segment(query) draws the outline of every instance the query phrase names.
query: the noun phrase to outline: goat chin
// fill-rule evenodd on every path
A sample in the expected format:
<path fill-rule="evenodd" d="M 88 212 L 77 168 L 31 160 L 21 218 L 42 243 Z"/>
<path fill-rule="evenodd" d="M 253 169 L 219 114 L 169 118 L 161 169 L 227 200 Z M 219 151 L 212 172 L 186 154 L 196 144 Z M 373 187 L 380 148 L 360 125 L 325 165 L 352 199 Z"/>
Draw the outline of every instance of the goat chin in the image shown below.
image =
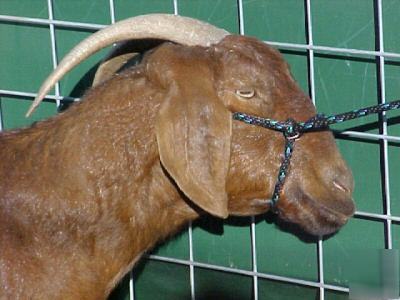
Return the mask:
<path fill-rule="evenodd" d="M 318 236 L 330 235 L 338 231 L 342 226 L 346 224 L 348 220 L 354 213 L 355 208 L 351 198 L 344 198 L 340 195 L 332 194 L 330 200 L 332 202 L 336 202 L 338 201 L 348 203 L 348 206 L 345 210 L 336 208 L 328 207 L 322 203 L 326 202 L 310 195 L 299 188 L 290 189 L 290 187 L 283 197 L 291 199 L 284 202 L 286 203 L 282 208 L 281 206 L 279 215 L 282 220 L 296 224 L 302 228 L 306 232 L 313 235 Z"/>
<path fill-rule="evenodd" d="M 80 103 L 73 105 L 65 112 L 25 129 L 2 133 L 0 141 L 0 299 L 104 299 L 115 285 L 144 252 L 176 232 L 186 224 L 204 214 L 225 218 L 230 214 L 251 215 L 267 211 L 265 199 L 272 195 L 284 142 L 281 135 L 269 130 L 232 121 L 232 112 L 238 111 L 281 120 L 291 117 L 299 121 L 307 120 L 316 113 L 314 106 L 292 78 L 287 64 L 278 51 L 253 38 L 241 36 L 228 36 L 210 46 L 189 46 L 165 43 L 147 54 L 139 65 L 104 80 L 86 94 Z M 280 214 L 288 220 L 299 224 L 309 232 L 320 235 L 330 233 L 342 226 L 349 216 L 332 208 L 336 205 L 307 196 L 307 191 L 284 194 L 279 203 Z M 301 169 L 314 169 L 320 165 L 339 170 L 346 180 L 339 183 L 343 190 L 353 182 L 329 132 L 303 137 L 296 146 L 292 167 L 293 175 Z M 310 187 L 320 185 L 326 178 L 306 176 L 302 179 Z M 351 199 L 344 199 L 340 205 L 349 207 Z"/>

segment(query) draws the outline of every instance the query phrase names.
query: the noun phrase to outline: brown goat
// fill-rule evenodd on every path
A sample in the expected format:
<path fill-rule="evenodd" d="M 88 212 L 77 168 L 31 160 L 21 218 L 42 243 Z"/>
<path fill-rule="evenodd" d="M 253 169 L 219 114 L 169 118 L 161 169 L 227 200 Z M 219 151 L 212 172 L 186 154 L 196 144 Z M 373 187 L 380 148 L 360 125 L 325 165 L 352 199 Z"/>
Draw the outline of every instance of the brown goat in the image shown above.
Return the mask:
<path fill-rule="evenodd" d="M 281 120 L 291 117 L 302 122 L 315 114 L 314 106 L 292 78 L 288 66 L 277 51 L 253 38 L 231 35 L 208 47 L 180 45 L 165 43 L 147 55 L 139 65 L 116 75 L 89 91 L 81 102 L 74 105 L 65 112 L 29 128 L 2 133 L 0 139 L 0 299 L 104 299 L 124 274 L 128 272 L 143 253 L 157 242 L 175 233 L 188 222 L 207 212 L 224 219 L 229 215 L 249 216 L 268 211 L 267 200 L 272 194 L 282 154 L 284 140 L 280 133 L 232 120 L 232 112 L 238 111 Z M 340 155 L 330 132 L 315 132 L 303 136 L 297 143 L 292 160 L 290 173 L 277 206 L 282 218 L 298 224 L 311 234 L 322 235 L 336 231 L 353 214 L 354 206 L 351 197 L 353 186 L 351 173 Z"/>

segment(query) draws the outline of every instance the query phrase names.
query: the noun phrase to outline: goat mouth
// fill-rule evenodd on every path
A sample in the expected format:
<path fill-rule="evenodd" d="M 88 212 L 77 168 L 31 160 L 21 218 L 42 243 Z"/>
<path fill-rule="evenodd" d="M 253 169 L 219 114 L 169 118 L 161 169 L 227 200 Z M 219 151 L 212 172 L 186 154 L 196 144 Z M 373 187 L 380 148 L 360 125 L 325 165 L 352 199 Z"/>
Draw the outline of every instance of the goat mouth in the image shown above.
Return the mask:
<path fill-rule="evenodd" d="M 338 202 L 349 203 L 349 208 L 342 210 L 335 207 L 331 207 L 324 204 L 328 201 L 319 201 L 305 192 L 298 189 L 288 192 L 279 207 L 280 217 L 285 221 L 297 224 L 301 227 L 308 233 L 319 236 L 328 235 L 338 231 L 348 220 L 354 214 L 354 205 L 352 199 L 337 199 Z M 331 197 L 331 201 L 335 202 L 336 196 Z"/>

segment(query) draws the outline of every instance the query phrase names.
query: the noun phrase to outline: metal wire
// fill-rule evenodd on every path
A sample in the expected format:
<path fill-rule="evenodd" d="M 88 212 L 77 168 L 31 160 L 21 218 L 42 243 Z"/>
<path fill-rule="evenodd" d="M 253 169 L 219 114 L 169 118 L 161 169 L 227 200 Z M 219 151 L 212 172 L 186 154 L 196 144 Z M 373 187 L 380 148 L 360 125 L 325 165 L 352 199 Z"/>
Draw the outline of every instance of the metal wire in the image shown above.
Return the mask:
<path fill-rule="evenodd" d="M 387 52 L 381 51 L 375 51 L 345 48 L 324 46 L 304 44 L 278 42 L 270 40 L 265 40 L 264 42 L 282 49 L 303 50 L 311 50 L 323 53 L 344 54 L 348 54 L 371 57 L 381 57 L 396 59 L 400 59 L 400 53 Z M 7 22 L 11 22 L 28 25 L 30 24 L 45 25 L 53 24 L 58 27 L 63 27 L 68 28 L 75 29 L 98 30 L 103 28 L 108 25 L 88 23 L 67 21 L 56 20 L 52 20 L 37 18 L 22 17 L 18 16 L 0 15 L 0 21 Z"/>
<path fill-rule="evenodd" d="M 3 129 L 3 114 L 2 105 L 1 96 L 0 98 L 0 133 Z"/>
<path fill-rule="evenodd" d="M 384 196 L 383 194 L 385 205 L 385 214 L 389 216 L 391 215 L 390 202 L 389 166 L 388 159 L 388 141 L 383 139 L 383 148 L 384 170 Z M 381 56 L 379 59 L 379 80 L 380 94 L 381 102 L 384 103 L 386 102 L 385 75 L 385 58 Z M 378 27 L 379 47 L 379 51 L 384 51 L 383 27 L 382 6 L 382 0 L 377 0 Z M 392 241 L 391 220 L 387 218 L 386 223 L 386 245 L 387 249 L 392 249 Z M 382 113 L 383 125 L 382 131 L 383 135 L 387 135 L 387 122 L 385 117 L 385 113 Z"/>
<path fill-rule="evenodd" d="M 189 260 L 190 262 L 194 262 L 193 236 L 193 229 L 192 222 L 190 222 L 188 228 L 189 249 Z M 194 269 L 194 265 L 190 265 L 189 267 L 190 285 L 191 295 L 191 299 L 194 300 L 195 298 L 195 292 Z"/>
<path fill-rule="evenodd" d="M 56 47 L 56 43 L 55 28 L 54 24 L 50 23 L 49 25 L 50 31 L 51 51 L 53 67 L 53 70 L 57 68 L 58 63 Z M 55 85 L 55 98 L 57 107 L 61 106 L 60 105 L 60 85 L 58 81 Z M 53 15 L 53 7 L 52 0 L 47 0 L 47 1 L 49 20 L 52 21 L 54 20 Z"/>
<path fill-rule="evenodd" d="M 256 239 L 256 234 L 255 219 L 253 215 L 251 218 L 250 232 L 251 238 L 251 249 L 252 265 L 252 269 L 255 275 L 253 277 L 253 298 L 254 300 L 258 300 L 259 296 L 258 291 L 258 285 L 257 266 L 257 262 Z M 239 32 L 240 36 L 245 34 L 244 18 L 243 5 L 243 1 L 241 0 L 237 0 L 238 10 Z"/>
<path fill-rule="evenodd" d="M 153 260 L 184 265 L 192 265 L 196 267 L 212 270 L 225 272 L 253 277 L 254 276 L 260 278 L 289 283 L 305 286 L 317 288 L 322 287 L 326 289 L 343 292 L 349 292 L 349 288 L 345 287 L 328 284 L 324 284 L 322 285 L 318 282 L 289 277 L 257 272 L 247 270 L 239 269 L 216 265 L 199 262 L 191 262 L 188 260 L 178 259 L 174 258 L 155 255 L 148 255 L 147 258 Z"/>
<path fill-rule="evenodd" d="M 93 24 L 91 23 L 76 22 L 68 21 L 54 20 L 37 18 L 23 17 L 18 16 L 0 15 L 0 21 L 18 23 L 22 25 L 42 25 L 46 26 L 53 25 L 59 27 L 75 29 L 96 30 L 102 29 L 108 25 Z"/>
<path fill-rule="evenodd" d="M 312 21 L 311 4 L 311 0 L 307 0 L 305 3 L 306 7 L 306 17 L 307 39 L 307 45 L 311 48 L 308 50 L 309 72 L 310 97 L 315 106 L 316 106 L 315 78 L 314 57 L 314 50 L 312 49 L 314 46 L 313 38 Z M 317 254 L 318 264 L 318 277 L 320 285 L 319 290 L 319 300 L 325 300 L 324 278 L 323 255 L 323 242 L 321 236 L 317 243 L 317 250 L 318 256 Z"/>

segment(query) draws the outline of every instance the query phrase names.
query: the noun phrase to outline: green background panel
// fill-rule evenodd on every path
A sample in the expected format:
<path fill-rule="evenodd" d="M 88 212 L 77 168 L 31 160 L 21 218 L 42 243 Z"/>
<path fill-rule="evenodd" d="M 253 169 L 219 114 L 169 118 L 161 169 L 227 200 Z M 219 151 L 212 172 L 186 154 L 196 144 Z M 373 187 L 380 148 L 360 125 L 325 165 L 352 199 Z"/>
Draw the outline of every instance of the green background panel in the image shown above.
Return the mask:
<path fill-rule="evenodd" d="M 289 64 L 291 73 L 294 78 L 298 83 L 300 87 L 304 92 L 307 96 L 309 94 L 309 90 L 308 67 L 308 61 L 307 52 L 282 50 L 281 52 L 284 58 Z"/>
<path fill-rule="evenodd" d="M 44 78 L 51 72 L 52 68 L 50 33 L 49 29 L 43 26 L 35 26 L 19 25 L 8 23 L 0 23 L 0 55 L 1 59 L 0 76 L 0 89 L 14 90 L 26 92 L 36 92 Z"/>
<path fill-rule="evenodd" d="M 0 0 L 0 15 L 7 15 L 27 17 L 44 18 L 48 18 L 48 10 L 47 1 L 45 0 Z"/>
<path fill-rule="evenodd" d="M 382 3 L 383 25 L 384 49 L 389 52 L 400 52 L 400 46 L 399 42 L 400 38 L 399 23 L 400 1 L 396 0 L 383 0 Z"/>
<path fill-rule="evenodd" d="M 393 215 L 400 216 L 400 184 L 398 184 L 399 180 L 400 160 L 400 142 L 390 142 L 388 152 L 389 156 L 388 160 L 389 164 L 389 178 L 390 188 L 391 208 L 391 212 Z M 400 98 L 399 94 L 400 80 L 400 62 L 390 62 L 385 65 L 385 75 L 386 101 L 392 101 Z M 400 135 L 400 118 L 398 112 L 387 112 L 388 124 L 388 134 L 399 137 Z"/>
<path fill-rule="evenodd" d="M 389 146 L 388 153 L 389 171 L 390 193 L 391 210 L 391 214 L 400 217 L 400 185 L 398 184 L 399 180 L 400 161 L 399 156 L 400 158 L 400 145 L 397 143 Z M 400 131 L 397 135 L 398 136 L 400 135 Z"/>
<path fill-rule="evenodd" d="M 302 240 L 297 235 L 293 235 L 294 229 L 286 224 L 285 231 L 280 230 L 274 224 L 268 224 L 263 220 L 257 224 L 256 229 L 257 268 L 258 272 L 273 274 L 281 276 L 294 277 L 313 281 L 317 281 L 318 277 L 317 254 L 317 249 L 315 240 L 306 240 L 310 237 L 301 236 Z"/>
<path fill-rule="evenodd" d="M 232 218 L 223 225 L 222 221 L 214 218 L 204 218 L 197 223 L 200 225 L 195 227 L 193 233 L 193 244 L 194 260 L 210 264 L 220 265 L 226 267 L 250 270 L 252 265 L 251 252 L 251 244 L 249 222 L 249 218 Z"/>
<path fill-rule="evenodd" d="M 374 0 L 338 0 L 334 1 L 324 0 L 313 0 L 311 3 L 311 8 L 314 44 L 344 48 L 350 48 L 374 50 Z"/>
<path fill-rule="evenodd" d="M 380 156 L 380 147 L 377 141 L 363 140 L 350 140 L 336 139 L 337 144 L 343 157 L 348 164 L 353 174 L 355 184 L 354 189 L 353 198 L 356 204 L 356 210 L 377 213 L 383 213 L 382 192 Z"/>
<path fill-rule="evenodd" d="M 385 65 L 385 82 L 386 102 L 396 100 L 400 98 L 398 89 L 400 85 L 400 61 L 388 61 Z M 388 134 L 393 135 L 399 135 L 400 131 L 400 124 L 398 121 L 398 111 L 392 111 L 387 113 L 388 123 Z"/>
<path fill-rule="evenodd" d="M 314 288 L 285 283 L 282 282 L 260 279 L 258 280 L 259 300 L 290 300 L 297 299 L 312 300 L 317 299 L 318 294 L 318 290 Z"/>
<path fill-rule="evenodd" d="M 179 1 L 179 14 L 181 15 L 199 19 L 207 22 L 214 25 L 227 30 L 232 33 L 239 33 L 239 25 L 237 17 L 238 13 L 237 2 L 236 0 L 192 0 L 190 1 Z"/>
<path fill-rule="evenodd" d="M 148 260 L 143 264 L 139 265 L 135 270 L 133 275 L 134 279 L 135 293 L 135 299 L 160 299 L 167 300 L 186 299 L 190 299 L 190 290 L 189 267 L 175 264 L 156 261 Z"/>
<path fill-rule="evenodd" d="M 156 248 L 151 254 L 181 259 L 189 259 L 189 237 L 188 232 L 189 231 L 185 230 L 183 232 L 172 238 L 165 243 L 163 243 Z"/>
<path fill-rule="evenodd" d="M 394 223 L 392 223 L 392 227 L 393 245 L 393 249 L 400 249 L 400 223 L 398 222 Z"/>
<path fill-rule="evenodd" d="M 137 15 L 155 13 L 174 13 L 173 5 L 173 1 L 165 0 L 150 0 L 152 1 L 144 0 L 137 0 L 133 1 L 129 0 L 114 0 L 115 10 L 115 14 L 116 20 L 119 20 L 131 17 Z"/>
<path fill-rule="evenodd" d="M 315 54 L 315 77 L 316 105 L 319 112 L 327 114 L 336 114 L 367 106 L 375 105 L 378 103 L 377 96 L 377 88 L 376 65 L 374 59 L 353 58 L 348 56 L 328 55 Z M 331 126 L 335 129 L 347 129 L 356 126 L 377 122 L 378 117 L 374 115 L 353 120 L 345 123 Z M 359 131 L 365 131 L 377 133 L 378 124 L 373 124 L 366 128 L 360 128 Z"/>
<path fill-rule="evenodd" d="M 332 291 L 328 290 L 330 291 L 325 291 L 325 300 L 349 300 L 349 294 L 347 293 L 335 291 Z"/>
<path fill-rule="evenodd" d="M 252 299 L 252 288 L 253 282 L 252 277 L 216 271 L 197 268 L 195 268 L 194 277 L 195 286 L 196 300 L 208 300 L 212 299 L 225 300 L 248 300 Z"/>
<path fill-rule="evenodd" d="M 260 39 L 278 42 L 305 43 L 306 41 L 305 18 L 304 1 L 290 0 L 285 1 L 277 0 L 263 0 L 259 1 L 249 0 L 243 0 L 244 22 L 244 30 L 246 35 L 254 36 Z M 290 11 L 290 17 L 288 17 L 286 13 Z"/>
<path fill-rule="evenodd" d="M 103 24 L 107 24 L 111 23 L 110 10 L 110 0 L 91 0 L 87 1 L 77 0 L 53 0 L 53 14 L 55 19 L 60 20 L 79 22 L 92 23 Z"/>
<path fill-rule="evenodd" d="M 357 218 L 352 218 L 340 231 L 339 233 L 324 241 L 323 246 L 323 250 L 324 278 L 326 283 L 343 286 L 348 286 L 350 277 L 349 279 L 348 267 L 351 263 L 355 253 L 361 250 L 371 250 L 382 249 L 385 247 L 384 242 L 384 224 L 381 222 Z M 365 263 L 368 264 L 367 260 Z"/>
<path fill-rule="evenodd" d="M 4 130 L 19 128 L 27 126 L 32 124 L 33 122 L 45 119 L 55 114 L 57 110 L 55 102 L 49 102 L 45 101 L 38 108 L 35 114 L 28 118 L 25 118 L 25 115 L 31 103 L 31 99 L 14 98 L 4 97 L 0 97 L 0 104 L 2 115 L 2 121 Z"/>

